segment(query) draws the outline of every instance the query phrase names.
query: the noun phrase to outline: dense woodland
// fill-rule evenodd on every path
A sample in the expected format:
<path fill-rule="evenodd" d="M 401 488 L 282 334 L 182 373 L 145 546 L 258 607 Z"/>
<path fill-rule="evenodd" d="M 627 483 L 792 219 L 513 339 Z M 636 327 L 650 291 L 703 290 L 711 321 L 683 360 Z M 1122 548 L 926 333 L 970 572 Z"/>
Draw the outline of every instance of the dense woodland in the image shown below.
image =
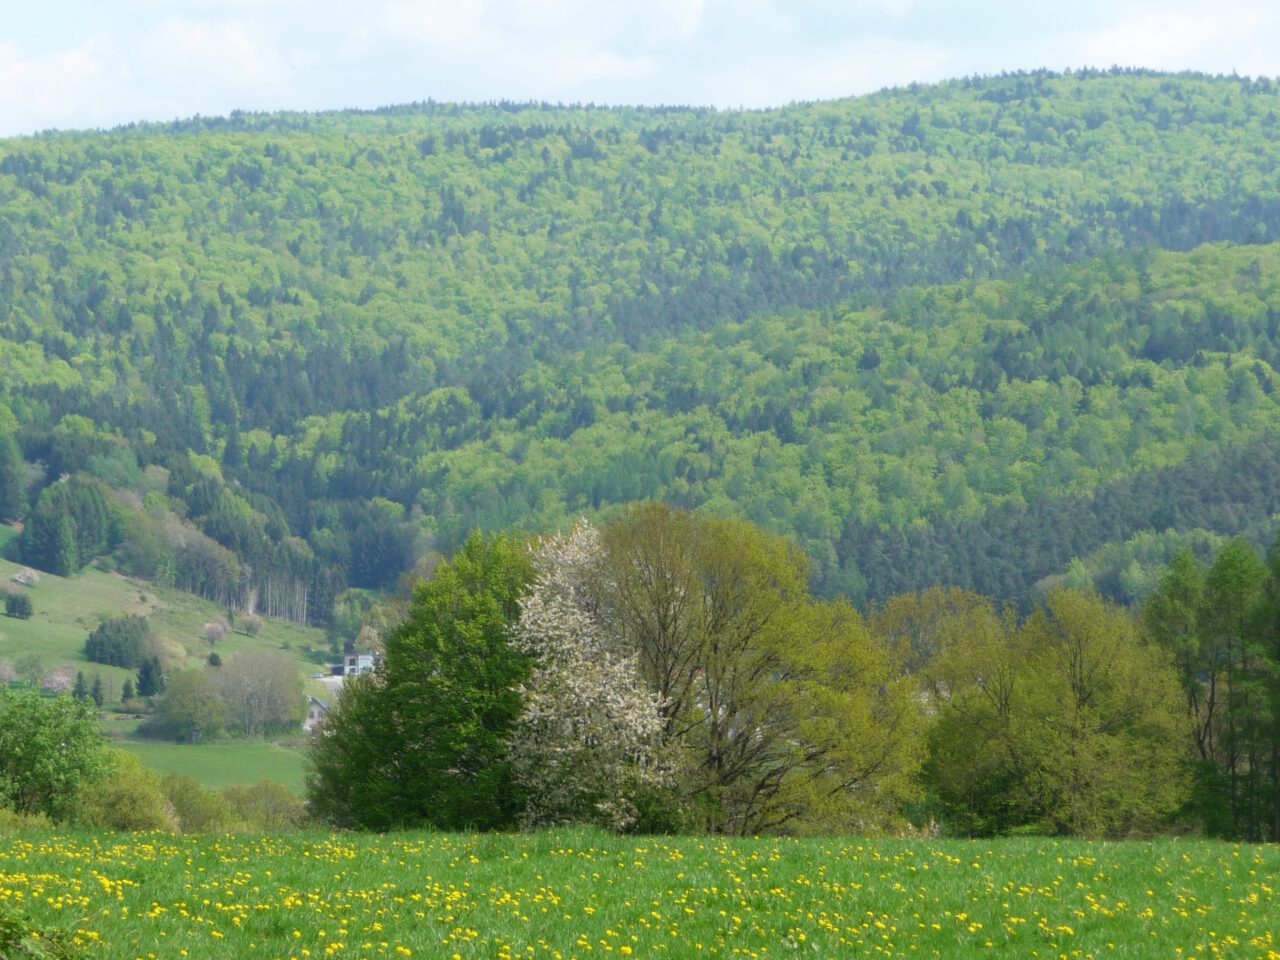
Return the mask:
<path fill-rule="evenodd" d="M 817 594 L 862 603 L 938 583 L 1031 603 L 1054 583 L 1095 584 L 1113 599 L 1135 601 L 1154 589 L 1161 566 L 1186 545 L 1203 557 L 1236 533 L 1264 542 L 1274 513 L 1280 301 L 1280 189 L 1274 177 L 1280 87 L 1233 77 L 1084 72 L 973 79 L 769 111 L 420 104 L 369 113 L 242 115 L 88 133 L 55 133 L 0 143 L 0 516 L 27 521 L 15 552 L 32 566 L 67 574 L 96 559 L 244 610 L 324 623 L 347 588 L 387 588 L 430 551 L 452 552 L 472 529 L 548 531 L 644 498 L 750 521 L 803 546 Z"/>

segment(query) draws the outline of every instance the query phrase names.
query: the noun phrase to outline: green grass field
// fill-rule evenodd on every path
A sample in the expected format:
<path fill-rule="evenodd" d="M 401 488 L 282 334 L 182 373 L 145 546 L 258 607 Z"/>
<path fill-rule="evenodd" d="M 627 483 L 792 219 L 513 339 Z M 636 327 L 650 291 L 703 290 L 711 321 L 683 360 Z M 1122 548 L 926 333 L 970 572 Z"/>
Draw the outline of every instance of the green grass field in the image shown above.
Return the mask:
<path fill-rule="evenodd" d="M 461 836 L 436 834 L 173 837 L 161 834 L 0 837 L 0 900 L 21 905 L 37 923 L 79 937 L 89 956 L 116 958 L 519 958 L 848 956 L 1074 958 L 1279 957 L 1280 849 L 1177 840 L 1111 843 L 1026 839 L 984 842 L 829 839 L 820 840 L 617 837 L 584 830 L 524 835 Z"/>
<path fill-rule="evenodd" d="M 254 783 L 264 779 L 279 783 L 299 795 L 303 794 L 305 767 L 301 736 L 295 742 L 275 744 L 260 740 L 229 740 L 195 744 L 181 744 L 138 738 L 133 735 L 140 723 L 135 719 L 111 718 L 103 722 L 103 730 L 111 739 L 111 745 L 134 753 L 145 766 L 162 774 L 172 772 L 189 775 L 208 788 L 217 789 L 233 785 Z"/>

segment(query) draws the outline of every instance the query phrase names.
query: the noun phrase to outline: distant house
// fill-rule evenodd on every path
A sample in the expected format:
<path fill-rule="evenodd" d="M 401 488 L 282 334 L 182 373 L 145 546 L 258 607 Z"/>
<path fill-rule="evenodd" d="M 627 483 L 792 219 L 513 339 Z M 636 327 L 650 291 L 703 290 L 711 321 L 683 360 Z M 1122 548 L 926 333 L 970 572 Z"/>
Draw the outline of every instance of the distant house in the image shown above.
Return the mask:
<path fill-rule="evenodd" d="M 329 712 L 329 707 L 314 696 L 308 696 L 307 713 L 303 723 L 303 730 L 310 733 L 323 723 Z"/>
<path fill-rule="evenodd" d="M 344 656 L 342 668 L 342 676 L 353 676 L 372 672 L 375 666 L 374 655 L 366 653 L 349 653 Z"/>

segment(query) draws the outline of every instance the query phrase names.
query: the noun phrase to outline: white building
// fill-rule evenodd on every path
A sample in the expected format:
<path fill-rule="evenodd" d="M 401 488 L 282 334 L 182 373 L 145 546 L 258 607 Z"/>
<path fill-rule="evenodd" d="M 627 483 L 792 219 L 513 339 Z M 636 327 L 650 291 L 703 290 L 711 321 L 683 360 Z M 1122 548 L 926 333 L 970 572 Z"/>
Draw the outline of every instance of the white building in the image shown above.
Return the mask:
<path fill-rule="evenodd" d="M 329 707 L 314 696 L 308 696 L 307 713 L 303 723 L 304 732 L 310 732 L 324 722 L 329 711 Z"/>

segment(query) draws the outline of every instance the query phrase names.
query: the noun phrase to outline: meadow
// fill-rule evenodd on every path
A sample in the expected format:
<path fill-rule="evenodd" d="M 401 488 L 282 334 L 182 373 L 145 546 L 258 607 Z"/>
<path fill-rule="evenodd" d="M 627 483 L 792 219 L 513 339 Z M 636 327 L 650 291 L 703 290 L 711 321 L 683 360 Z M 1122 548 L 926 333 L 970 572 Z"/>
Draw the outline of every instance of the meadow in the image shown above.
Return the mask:
<path fill-rule="evenodd" d="M 521 835 L 392 834 L 388 835 L 173 836 L 162 834 L 30 834 L 0 838 L 0 901 L 19 906 L 47 930 L 59 930 L 80 943 L 86 956 L 118 958 L 436 958 L 764 957 L 796 955 L 1064 958 L 1238 957 L 1279 959 L 1280 848 L 1187 840 L 1111 843 L 1024 838 L 1001 841 L 618 837 L 584 829 Z"/>
<path fill-rule="evenodd" d="M 112 718 L 102 721 L 102 728 L 110 739 L 110 745 L 135 754 L 145 767 L 163 774 L 171 772 L 190 776 L 207 788 L 217 790 L 230 786 L 255 783 L 261 780 L 273 781 L 302 796 L 304 790 L 305 761 L 304 754 L 305 737 L 301 735 L 290 741 L 247 740 L 231 738 L 196 744 L 174 743 L 135 736 L 139 721 L 132 718 Z"/>
<path fill-rule="evenodd" d="M 200 666 L 211 650 L 203 638 L 203 626 L 218 616 L 227 614 L 225 609 L 187 593 L 88 567 L 69 579 L 41 571 L 36 586 L 22 588 L 31 598 L 35 612 L 29 621 L 0 616 L 0 658 L 14 661 L 33 652 L 48 669 L 64 665 L 90 676 L 98 672 L 111 692 L 108 702 L 117 697 L 124 679 L 133 676 L 134 671 L 92 663 L 85 658 L 83 650 L 87 636 L 104 618 L 136 613 L 147 617 L 153 633 L 169 650 L 185 652 L 187 666 Z M 322 668 L 304 657 L 305 648 L 326 646 L 323 631 L 265 617 L 258 637 L 235 632 L 218 643 L 216 650 L 224 660 L 249 649 L 273 649 L 287 651 L 297 662 L 304 677 Z M 8 584 L 24 565 L 0 558 L 0 581 Z M 13 535 L 12 528 L 0 526 L 0 546 Z"/>

